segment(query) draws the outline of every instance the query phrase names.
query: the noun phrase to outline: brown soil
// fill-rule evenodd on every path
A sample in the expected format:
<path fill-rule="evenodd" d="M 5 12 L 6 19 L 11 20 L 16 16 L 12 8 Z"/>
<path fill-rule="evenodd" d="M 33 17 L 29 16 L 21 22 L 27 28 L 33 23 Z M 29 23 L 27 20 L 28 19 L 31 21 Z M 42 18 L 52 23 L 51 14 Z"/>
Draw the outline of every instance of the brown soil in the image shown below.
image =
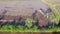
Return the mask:
<path fill-rule="evenodd" d="M 3 17 L 3 20 L 8 20 L 19 19 L 20 16 L 24 17 L 23 18 L 31 16 L 29 17 L 31 18 L 32 13 L 36 11 L 34 10 L 39 10 L 41 7 L 45 12 L 48 7 L 43 3 L 39 1 L 22 1 L 20 2 L 0 2 L 0 16 L 4 10 L 7 10 L 7 14 L 6 12 L 4 19 Z M 46 17 L 43 16 L 45 15 L 39 14 L 38 18 L 39 20 L 39 24 L 42 25 L 46 25 L 48 23 L 48 19 L 47 21 Z"/>

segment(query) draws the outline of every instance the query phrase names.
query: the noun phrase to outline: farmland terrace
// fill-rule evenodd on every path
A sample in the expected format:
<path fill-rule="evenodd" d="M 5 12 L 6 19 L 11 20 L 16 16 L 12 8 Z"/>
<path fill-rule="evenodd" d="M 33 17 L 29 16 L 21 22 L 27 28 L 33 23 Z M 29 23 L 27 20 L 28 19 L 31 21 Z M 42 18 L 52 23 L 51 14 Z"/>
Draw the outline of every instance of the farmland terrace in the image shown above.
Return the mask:
<path fill-rule="evenodd" d="M 31 18 L 32 14 L 36 11 L 34 10 L 39 10 L 41 7 L 45 12 L 49 7 L 43 3 L 39 1 L 34 0 L 36 1 L 34 1 L 22 1 L 18 2 L 20 1 L 8 2 L 0 2 L 0 14 L 1 16 L 3 12 L 6 11 L 8 12 L 4 14 L 4 17 L 2 21 L 6 21 L 5 22 L 9 20 L 9 21 L 12 20 L 13 21 L 15 19 L 20 19 L 18 18 L 22 16 L 24 20 L 26 16 L 27 17 Z M 44 26 L 46 26 L 48 24 L 48 20 L 45 16 L 38 12 L 38 15 L 39 25 Z M 33 20 L 36 21 L 38 19 Z M 1 20 L 0 19 L 0 21 L 1 21 Z"/>
<path fill-rule="evenodd" d="M 0 16 L 4 11 L 5 10 L 8 12 L 4 15 L 7 16 L 31 16 L 32 14 L 35 10 L 39 10 L 41 7 L 45 12 L 47 10 L 48 6 L 41 2 L 37 0 L 38 1 L 34 0 L 36 1 L 31 0 L 33 1 L 20 1 L 8 2 L 0 2 Z M 11 19 L 11 18 L 10 17 L 10 19 Z"/>
<path fill-rule="evenodd" d="M 47 29 L 46 29 L 46 32 L 52 32 L 53 31 L 53 32 L 60 31 L 60 26 L 59 27 L 55 27 L 57 24 L 55 24 L 55 22 L 51 22 L 52 21 L 48 22 L 48 19 L 50 20 L 50 17 L 48 19 L 43 15 L 39 11 L 37 16 L 38 16 L 38 20 L 36 19 L 36 20 L 34 20 L 32 19 L 33 22 L 32 22 L 33 24 L 30 24 L 31 22 L 30 21 L 32 20 L 28 18 L 28 19 L 24 20 L 24 19 L 21 19 L 19 20 L 20 17 L 25 18 L 25 17 L 30 17 L 31 18 L 32 13 L 34 13 L 35 12 L 35 10 L 39 10 L 40 8 L 42 8 L 44 12 L 49 8 L 51 8 L 49 5 L 48 6 L 41 1 L 39 0 L 26 0 L 24 1 L 24 0 L 0 0 L 0 19 L 3 14 L 3 19 L 2 20 L 0 20 L 0 23 L 1 23 L 1 27 L 0 27 L 0 34 L 2 30 L 2 32 L 6 31 L 8 34 L 10 31 L 13 32 L 13 34 L 15 34 L 14 32 L 14 30 L 16 30 L 16 34 L 20 32 L 24 32 L 24 34 L 25 34 L 25 32 L 30 32 L 31 31 L 31 32 L 35 32 L 35 29 L 37 29 L 38 31 L 36 31 L 37 32 L 39 31 L 39 34 L 40 34 L 40 32 L 42 32 L 42 31 L 45 32 L 45 26 Z M 38 23 L 39 26 L 37 26 L 36 28 L 34 26 L 33 29 L 29 29 L 29 28 L 25 27 L 25 25 L 24 24 L 27 24 L 27 26 L 29 26 L 30 27 L 31 25 L 36 25 L 35 23 Z M 41 26 L 42 30 L 38 29 L 40 25 Z M 57 15 L 56 13 L 57 11 L 55 12 L 55 11 L 51 11 L 54 12 Z M 22 28 L 20 25 L 23 24 Z M 7 11 L 7 12 L 4 12 L 4 11 Z M 51 14 L 51 15 L 54 15 L 54 14 Z M 14 19 L 17 19 L 17 20 L 14 20 Z M 5 22 L 2 22 L 2 21 L 5 21 Z M 27 22 L 30 22 L 30 23 L 27 23 Z M 52 7 L 52 9 L 54 8 Z M 17 26 L 15 27 L 15 25 Z M 17 32 L 18 30 L 19 32 Z M 53 1 L 53 0 L 50 0 Z M 51 12 L 49 13 L 50 14 Z M 51 26 L 51 27 L 48 27 Z M 24 28 L 27 28 L 27 29 Z M 4 14 L 4 13 L 6 13 Z M 10 21 L 12 21 L 10 22 Z M 50 24 L 52 24 L 50 25 Z M 4 29 L 4 28 L 6 28 Z M 24 31 L 24 30 L 26 30 Z M 45 0 L 44 0 L 45 1 Z M 50 2 L 51 3 L 51 2 Z M 48 3 L 49 4 L 49 3 Z M 53 4 L 52 4 L 53 5 Z M 59 4 L 58 5 L 59 5 Z M 54 5 L 55 6 L 55 5 Z M 57 7 L 57 6 L 56 7 Z M 59 7 L 59 6 L 58 6 Z M 56 8 L 57 9 L 57 8 Z M 59 11 L 59 10 L 58 10 Z M 49 15 L 50 16 L 50 15 Z M 57 19 L 57 18 L 56 19 Z M 37 21 L 37 22 L 36 22 Z M 60 23 L 60 22 L 59 23 Z M 9 25 L 8 24 L 9 24 Z M 7 25 L 8 25 L 8 26 Z M 21 29 L 20 29 L 21 28 Z M 6 29 L 6 30 L 5 30 Z M 20 30 L 21 30 L 21 31 Z M 23 31 L 22 31 L 23 30 Z"/>

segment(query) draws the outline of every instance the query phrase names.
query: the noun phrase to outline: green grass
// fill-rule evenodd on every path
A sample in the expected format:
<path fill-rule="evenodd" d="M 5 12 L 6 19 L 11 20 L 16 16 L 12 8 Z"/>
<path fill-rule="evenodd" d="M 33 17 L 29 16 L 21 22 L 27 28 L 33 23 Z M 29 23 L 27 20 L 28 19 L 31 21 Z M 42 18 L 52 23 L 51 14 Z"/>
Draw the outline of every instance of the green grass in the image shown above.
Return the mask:
<path fill-rule="evenodd" d="M 39 29 L 38 28 L 37 26 L 32 27 L 34 28 L 30 28 L 28 29 L 27 27 L 21 26 L 16 26 L 16 27 L 12 25 L 4 25 L 6 26 L 0 27 L 0 32 L 59 32 L 60 31 L 60 27 L 56 26 L 51 28 L 51 27 Z"/>
<path fill-rule="evenodd" d="M 6 25 L 2 27 L 0 27 L 0 31 L 3 32 L 38 32 L 38 28 L 39 27 L 35 26 L 32 28 L 27 29 L 29 28 L 22 26 L 16 26 L 16 27 L 12 25 Z"/>
<path fill-rule="evenodd" d="M 29 28 L 32 26 L 33 20 L 34 19 L 28 18 L 26 20 L 26 26 Z"/>

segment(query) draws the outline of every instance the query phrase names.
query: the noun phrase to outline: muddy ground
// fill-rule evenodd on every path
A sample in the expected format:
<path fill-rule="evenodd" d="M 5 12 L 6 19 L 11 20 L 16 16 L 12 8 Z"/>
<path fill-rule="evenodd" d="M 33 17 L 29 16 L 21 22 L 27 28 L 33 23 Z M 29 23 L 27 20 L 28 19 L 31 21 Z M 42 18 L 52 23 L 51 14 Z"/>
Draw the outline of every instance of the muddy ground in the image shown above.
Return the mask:
<path fill-rule="evenodd" d="M 7 13 L 5 14 L 3 15 L 5 15 L 4 20 L 8 20 L 11 19 L 15 18 L 18 19 L 19 16 L 24 16 L 22 17 L 26 16 L 30 16 L 34 13 L 32 12 L 35 12 L 35 10 L 39 10 L 41 7 L 45 12 L 48 8 L 48 6 L 41 2 L 36 0 L 37 1 L 23 1 L 11 2 L 0 2 L 0 15 L 2 15 L 2 14 L 6 9 Z M 42 15 L 41 16 L 40 14 L 39 19 L 43 19 L 40 21 L 44 22 L 42 21 L 46 22 L 45 21 L 47 22 L 46 18 Z M 18 17 L 16 17 L 16 16 L 17 16 Z M 12 17 L 13 17 L 14 18 L 12 18 Z"/>
<path fill-rule="evenodd" d="M 36 10 L 40 9 L 41 7 L 45 12 L 48 7 L 46 7 L 48 6 L 43 3 L 39 1 L 21 1 L 19 2 L 0 2 L 0 13 L 1 15 L 4 10 L 5 10 L 9 11 L 5 14 L 7 15 L 14 16 L 26 15 L 25 16 L 31 15 L 31 13 L 32 13 Z"/>

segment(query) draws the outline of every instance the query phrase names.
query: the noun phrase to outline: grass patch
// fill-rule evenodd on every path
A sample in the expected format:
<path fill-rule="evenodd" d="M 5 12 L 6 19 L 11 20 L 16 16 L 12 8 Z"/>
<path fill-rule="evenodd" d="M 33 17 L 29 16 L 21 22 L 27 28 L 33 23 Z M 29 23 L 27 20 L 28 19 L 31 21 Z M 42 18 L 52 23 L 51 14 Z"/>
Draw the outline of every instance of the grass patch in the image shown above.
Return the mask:
<path fill-rule="evenodd" d="M 60 32 L 60 27 L 56 26 L 51 28 L 51 27 L 39 29 L 38 28 L 37 26 L 32 27 L 34 28 L 29 28 L 29 29 L 26 27 L 22 26 L 18 26 L 8 25 L 9 26 L 6 25 L 2 27 L 0 27 L 0 31 L 3 32 Z"/>

